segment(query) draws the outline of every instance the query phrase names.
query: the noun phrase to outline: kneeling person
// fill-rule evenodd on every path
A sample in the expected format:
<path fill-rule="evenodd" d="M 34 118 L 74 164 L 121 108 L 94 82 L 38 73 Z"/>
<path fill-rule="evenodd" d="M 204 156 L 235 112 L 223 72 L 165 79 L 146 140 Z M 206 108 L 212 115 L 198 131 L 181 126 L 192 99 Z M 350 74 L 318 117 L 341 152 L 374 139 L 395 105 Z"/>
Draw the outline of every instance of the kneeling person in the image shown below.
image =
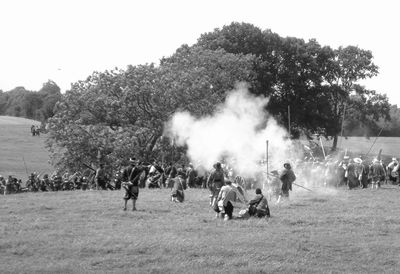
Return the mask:
<path fill-rule="evenodd" d="M 257 188 L 255 192 L 256 193 L 256 197 L 248 202 L 249 206 L 249 215 L 251 216 L 255 216 L 260 218 L 265 217 L 265 216 L 270 217 L 270 211 L 269 209 L 267 200 L 263 194 L 260 188 Z"/>

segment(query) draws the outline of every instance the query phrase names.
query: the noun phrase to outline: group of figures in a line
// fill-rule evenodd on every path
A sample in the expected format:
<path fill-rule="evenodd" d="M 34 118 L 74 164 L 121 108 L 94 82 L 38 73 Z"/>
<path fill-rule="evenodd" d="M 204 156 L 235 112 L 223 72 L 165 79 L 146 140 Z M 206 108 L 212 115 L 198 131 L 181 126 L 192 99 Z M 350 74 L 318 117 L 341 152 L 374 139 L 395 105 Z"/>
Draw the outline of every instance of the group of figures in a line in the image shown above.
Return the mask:
<path fill-rule="evenodd" d="M 40 136 L 41 129 L 40 126 L 31 125 L 31 132 L 32 136 Z"/>
<path fill-rule="evenodd" d="M 381 159 L 375 158 L 371 160 L 365 160 L 362 156 L 351 158 L 349 156 L 345 156 L 339 160 L 328 157 L 323 161 L 317 161 L 309 159 L 298 163 L 296 169 L 300 171 L 299 176 L 305 181 L 307 186 L 316 187 L 324 186 L 333 187 L 338 187 L 345 186 L 351 189 L 363 188 L 364 189 L 371 187 L 373 189 L 377 189 L 383 184 L 399 184 L 399 168 L 400 166 L 398 161 L 394 156 L 390 162 L 385 162 Z"/>

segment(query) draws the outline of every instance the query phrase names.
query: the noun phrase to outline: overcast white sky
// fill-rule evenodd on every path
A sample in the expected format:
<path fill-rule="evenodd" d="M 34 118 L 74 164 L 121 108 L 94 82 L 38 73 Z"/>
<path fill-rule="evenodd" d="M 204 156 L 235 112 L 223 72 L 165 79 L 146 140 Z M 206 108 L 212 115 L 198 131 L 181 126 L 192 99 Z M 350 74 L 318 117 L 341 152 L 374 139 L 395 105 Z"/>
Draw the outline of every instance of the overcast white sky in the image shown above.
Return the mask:
<path fill-rule="evenodd" d="M 398 42 L 400 22 L 400 10 L 395 0 L 372 1 L 368 0 L 334 0 L 330 1 L 318 0 L 252 0 L 247 1 L 223 0 L 180 1 L 176 0 L 154 1 L 94 0 L 0 0 L 0 89 L 7 91 L 19 86 L 38 91 L 44 82 L 51 78 L 65 91 L 71 83 L 85 78 L 95 70 L 102 71 L 116 67 L 125 69 L 128 64 L 134 65 L 154 62 L 157 63 L 161 57 L 170 55 L 182 44 L 192 45 L 202 33 L 227 25 L 234 21 L 250 23 L 264 30 L 270 29 L 282 36 L 293 36 L 305 39 L 316 38 L 321 45 L 328 45 L 334 48 L 340 46 L 355 45 L 373 52 L 375 62 L 380 68 L 380 75 L 364 83 L 366 87 L 388 95 L 391 103 L 400 105 L 397 80 L 397 68 L 400 63 Z"/>

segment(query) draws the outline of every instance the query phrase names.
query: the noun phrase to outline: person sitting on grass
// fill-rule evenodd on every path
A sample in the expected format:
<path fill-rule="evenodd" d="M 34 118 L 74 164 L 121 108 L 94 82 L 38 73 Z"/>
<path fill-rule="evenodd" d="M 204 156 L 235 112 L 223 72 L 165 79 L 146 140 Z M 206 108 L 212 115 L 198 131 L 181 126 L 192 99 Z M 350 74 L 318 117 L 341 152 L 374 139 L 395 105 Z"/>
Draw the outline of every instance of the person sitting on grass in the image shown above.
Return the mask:
<path fill-rule="evenodd" d="M 266 216 L 270 218 L 270 211 L 269 209 L 267 200 L 263 194 L 260 188 L 257 188 L 255 191 L 256 195 L 254 199 L 253 199 L 248 202 L 249 206 L 249 208 L 248 212 L 250 216 L 253 216 L 261 218 Z"/>

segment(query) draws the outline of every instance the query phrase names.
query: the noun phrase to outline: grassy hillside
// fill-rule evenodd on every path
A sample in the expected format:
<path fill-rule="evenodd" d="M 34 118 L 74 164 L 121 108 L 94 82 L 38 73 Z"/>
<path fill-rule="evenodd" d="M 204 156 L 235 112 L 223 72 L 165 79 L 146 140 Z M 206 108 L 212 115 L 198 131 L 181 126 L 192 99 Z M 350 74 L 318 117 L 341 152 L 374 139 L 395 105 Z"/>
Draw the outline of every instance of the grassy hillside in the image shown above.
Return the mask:
<path fill-rule="evenodd" d="M 45 148 L 44 142 L 46 137 L 45 135 L 31 137 L 30 128 L 31 124 L 39 125 L 39 122 L 27 119 L 14 117 L 0 116 L 0 142 L 1 146 L 0 151 L 0 174 L 4 176 L 13 175 L 19 178 L 27 179 L 26 171 L 23 159 L 25 159 L 26 167 L 29 173 L 34 171 L 51 173 L 53 169 L 48 162 L 49 159 L 48 152 Z"/>
<path fill-rule="evenodd" d="M 293 198 L 289 204 L 271 205 L 272 219 L 235 220 L 226 222 L 214 218 L 214 214 L 208 206 L 208 191 L 195 189 L 186 191 L 187 200 L 182 205 L 169 202 L 169 190 L 142 190 L 138 204 L 139 211 L 122 211 L 122 192 L 101 191 L 44 193 L 27 193 L 0 197 L 0 256 L 2 264 L 2 273 L 179 273 L 334 273 L 396 273 L 400 267 L 399 257 L 400 249 L 400 222 L 398 218 L 400 207 L 398 200 L 400 190 L 392 185 L 379 190 L 320 190 L 318 194 L 303 193 L 297 188 L 291 193 Z"/>
<path fill-rule="evenodd" d="M 344 150 L 347 149 L 352 152 L 356 154 L 357 153 L 363 154 L 367 153 L 370 149 L 372 147 L 369 155 L 377 155 L 382 148 L 382 154 L 392 157 L 393 156 L 400 157 L 400 138 L 396 137 L 381 137 L 377 138 L 375 137 L 371 137 L 368 139 L 364 137 L 355 137 L 341 138 L 339 137 L 338 143 L 338 147 Z M 331 147 L 333 142 L 332 140 L 327 141 L 323 139 L 324 146 L 328 146 Z"/>

